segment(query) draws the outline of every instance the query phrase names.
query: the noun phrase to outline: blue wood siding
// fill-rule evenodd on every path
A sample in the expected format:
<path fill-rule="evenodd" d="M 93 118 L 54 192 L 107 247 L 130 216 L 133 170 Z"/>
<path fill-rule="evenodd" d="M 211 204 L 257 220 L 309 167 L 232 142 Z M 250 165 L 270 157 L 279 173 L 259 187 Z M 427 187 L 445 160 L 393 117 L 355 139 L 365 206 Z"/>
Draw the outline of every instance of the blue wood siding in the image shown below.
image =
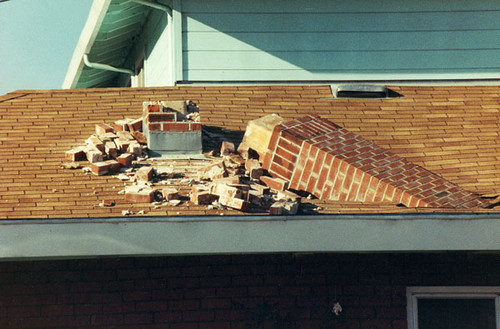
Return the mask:
<path fill-rule="evenodd" d="M 500 78 L 500 1 L 484 0 L 471 1 L 457 0 L 410 0 L 406 1 L 366 0 L 341 1 L 321 0 L 257 0 L 249 2 L 242 0 L 182 0 L 183 80 L 231 81 L 240 80 L 360 80 Z"/>

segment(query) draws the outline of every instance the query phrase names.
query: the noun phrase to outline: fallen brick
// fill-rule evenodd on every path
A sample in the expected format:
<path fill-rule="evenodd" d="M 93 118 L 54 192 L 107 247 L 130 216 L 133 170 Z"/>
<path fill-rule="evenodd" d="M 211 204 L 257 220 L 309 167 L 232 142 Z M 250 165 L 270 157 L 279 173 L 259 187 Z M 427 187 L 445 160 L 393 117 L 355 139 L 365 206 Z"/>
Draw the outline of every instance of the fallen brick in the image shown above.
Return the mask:
<path fill-rule="evenodd" d="M 91 147 L 96 148 L 103 153 L 105 152 L 105 150 L 104 143 L 96 136 L 91 135 L 86 141 L 86 145 Z"/>
<path fill-rule="evenodd" d="M 226 141 L 223 141 L 221 145 L 220 154 L 223 155 L 227 155 L 235 153 L 235 147 L 234 143 Z"/>
<path fill-rule="evenodd" d="M 132 154 L 136 156 L 141 156 L 142 154 L 142 148 L 140 144 L 136 142 L 131 142 L 128 147 L 127 152 L 128 153 Z"/>
<path fill-rule="evenodd" d="M 91 168 L 92 173 L 99 176 L 104 175 L 105 175 L 111 172 L 111 164 L 102 161 L 100 162 L 92 163 Z"/>
<path fill-rule="evenodd" d="M 149 166 L 143 166 L 145 167 L 141 167 L 135 174 L 135 177 L 137 181 L 142 181 L 146 182 L 152 180 L 153 176 L 153 167 Z"/>
<path fill-rule="evenodd" d="M 104 144 L 105 149 L 105 153 L 107 154 L 109 158 L 114 159 L 116 159 L 118 156 L 118 149 L 114 141 L 106 141 Z"/>
<path fill-rule="evenodd" d="M 212 184 L 212 186 L 210 190 L 212 194 L 214 194 L 220 196 L 226 196 L 230 198 L 244 198 L 244 190 L 242 189 L 238 186 L 232 186 L 228 184 L 224 183 L 220 183 L 222 184 Z"/>
<path fill-rule="evenodd" d="M 123 119 L 121 120 L 115 121 L 112 125 L 112 126 L 116 133 L 117 132 L 122 131 L 126 131 L 130 128 L 128 128 L 128 123 L 134 120 L 130 119 Z"/>
<path fill-rule="evenodd" d="M 106 133 L 113 132 L 113 128 L 109 125 L 104 123 L 100 123 L 95 125 L 95 130 L 97 135 L 103 135 Z"/>
<path fill-rule="evenodd" d="M 102 152 L 99 150 L 95 148 L 90 147 L 86 147 L 84 151 L 88 161 L 91 163 L 95 163 L 103 161 L 103 159 Z"/>
<path fill-rule="evenodd" d="M 257 191 L 259 195 L 259 196 L 263 197 L 262 196 L 269 193 L 270 188 L 264 185 L 259 184 L 255 183 L 251 184 L 250 183 L 250 188 L 253 190 Z"/>
<path fill-rule="evenodd" d="M 198 178 L 201 180 L 207 179 L 212 180 L 219 178 L 227 177 L 228 175 L 226 168 L 223 161 L 215 163 L 200 168 L 198 174 Z"/>
<path fill-rule="evenodd" d="M 224 206 L 228 207 L 245 212 L 249 210 L 250 204 L 250 203 L 242 199 L 236 198 L 232 198 L 228 196 L 224 195 L 219 197 L 219 203 Z"/>
<path fill-rule="evenodd" d="M 131 132 L 127 131 L 119 131 L 115 133 L 118 137 L 118 139 L 131 141 L 135 140 L 135 138 L 132 134 Z"/>
<path fill-rule="evenodd" d="M 120 171 L 121 165 L 118 161 L 111 159 L 112 160 L 107 160 L 102 162 L 110 165 L 110 172 L 113 173 Z"/>
<path fill-rule="evenodd" d="M 154 199 L 155 190 L 149 187 L 139 186 L 130 186 L 125 189 L 125 200 L 130 202 L 147 203 L 151 203 Z"/>
<path fill-rule="evenodd" d="M 179 193 L 177 189 L 173 188 L 165 188 L 163 189 L 162 190 L 162 194 L 166 201 L 177 200 L 179 199 Z"/>
<path fill-rule="evenodd" d="M 82 161 L 86 159 L 85 148 L 83 147 L 78 147 L 76 148 L 75 148 L 65 152 L 65 159 L 71 161 Z"/>
<path fill-rule="evenodd" d="M 112 141 L 118 137 L 115 133 L 111 132 L 107 132 L 107 133 L 100 135 L 98 135 L 99 139 L 103 142 L 108 141 Z"/>
<path fill-rule="evenodd" d="M 261 165 L 259 161 L 255 159 L 247 159 L 245 163 L 245 168 L 249 173 L 249 177 L 253 179 L 258 179 L 264 174 L 264 170 Z"/>
<path fill-rule="evenodd" d="M 239 166 L 241 166 L 245 165 L 245 160 L 241 155 L 237 154 L 231 154 L 227 156 L 227 159 L 233 163 Z"/>
<path fill-rule="evenodd" d="M 119 139 L 115 139 L 114 142 L 117 148 L 119 153 L 126 153 L 131 142 L 130 140 L 125 140 L 118 138 Z"/>
<path fill-rule="evenodd" d="M 127 124 L 128 128 L 129 131 L 132 132 L 141 131 L 142 129 L 142 123 L 143 121 L 142 116 L 141 118 L 135 119 L 131 121 Z"/>
<path fill-rule="evenodd" d="M 193 185 L 190 197 L 192 202 L 197 205 L 210 204 L 215 201 L 219 198 L 218 196 L 211 193 L 206 186 L 200 185 Z"/>
<path fill-rule="evenodd" d="M 132 162 L 134 158 L 135 157 L 131 154 L 126 153 L 122 154 L 118 157 L 117 156 L 117 160 L 122 166 L 127 167 L 131 166 Z"/>
<path fill-rule="evenodd" d="M 147 139 L 144 134 L 138 131 L 133 131 L 132 134 L 137 142 L 142 145 L 147 145 Z"/>
<path fill-rule="evenodd" d="M 260 176 L 260 181 L 270 188 L 279 191 L 283 191 L 287 189 L 288 189 L 289 182 L 285 180 L 279 178 L 275 178 L 267 176 Z"/>

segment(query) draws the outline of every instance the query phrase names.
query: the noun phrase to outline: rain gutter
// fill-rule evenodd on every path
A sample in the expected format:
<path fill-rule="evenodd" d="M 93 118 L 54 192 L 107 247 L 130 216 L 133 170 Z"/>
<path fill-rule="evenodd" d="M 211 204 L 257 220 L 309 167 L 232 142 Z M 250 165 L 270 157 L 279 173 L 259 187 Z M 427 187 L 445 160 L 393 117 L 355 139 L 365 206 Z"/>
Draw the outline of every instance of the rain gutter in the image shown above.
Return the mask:
<path fill-rule="evenodd" d="M 106 64 L 101 63 L 91 62 L 88 57 L 88 54 L 84 54 L 83 57 L 84 62 L 86 66 L 90 68 L 103 70 L 116 72 L 128 74 L 134 77 L 135 73 L 133 70 L 132 70 L 124 68 L 120 68 L 116 67 Z"/>
<path fill-rule="evenodd" d="M 133 2 L 147 6 L 148 6 L 152 8 L 166 12 L 169 16 L 171 19 L 172 13 L 172 8 L 168 7 L 167 5 L 161 4 L 155 1 L 149 0 L 132 0 L 132 2 Z"/>
<path fill-rule="evenodd" d="M 461 213 L 439 214 L 405 214 L 282 216 L 223 216 L 129 217 L 53 220 L 0 220 L 0 259 L 70 258 L 112 256 L 147 256 L 255 253 L 384 252 L 440 252 L 455 251 L 500 252 L 500 213 L 486 214 Z"/>

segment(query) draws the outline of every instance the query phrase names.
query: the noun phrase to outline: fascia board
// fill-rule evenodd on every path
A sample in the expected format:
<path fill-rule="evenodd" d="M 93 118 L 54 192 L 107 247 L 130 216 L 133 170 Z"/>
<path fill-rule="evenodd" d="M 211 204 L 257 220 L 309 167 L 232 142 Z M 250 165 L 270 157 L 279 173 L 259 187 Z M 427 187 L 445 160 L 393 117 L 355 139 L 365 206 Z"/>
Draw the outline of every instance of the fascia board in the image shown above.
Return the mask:
<path fill-rule="evenodd" d="M 63 89 L 68 89 L 75 88 L 81 73 L 84 66 L 83 55 L 86 53 L 90 52 L 106 14 L 112 0 L 94 0 L 89 13 L 87 20 L 75 49 L 62 86 Z"/>
<path fill-rule="evenodd" d="M 147 256 L 246 253 L 269 253 L 364 252 L 432 252 L 467 251 L 500 252 L 500 214 L 413 214 L 375 215 L 284 216 L 242 216 L 152 217 L 99 219 L 29 220 L 0 221 L 0 259 L 74 258 L 108 256 Z"/>

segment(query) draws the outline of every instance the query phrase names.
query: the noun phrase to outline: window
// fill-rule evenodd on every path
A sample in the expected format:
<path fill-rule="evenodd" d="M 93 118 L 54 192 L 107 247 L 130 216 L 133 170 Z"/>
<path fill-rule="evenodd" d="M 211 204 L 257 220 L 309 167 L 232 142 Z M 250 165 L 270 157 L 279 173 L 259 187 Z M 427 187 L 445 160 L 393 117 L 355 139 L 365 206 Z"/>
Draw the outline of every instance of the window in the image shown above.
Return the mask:
<path fill-rule="evenodd" d="M 407 292 L 408 318 L 408 329 L 500 329 L 500 287 L 408 287 Z"/>

